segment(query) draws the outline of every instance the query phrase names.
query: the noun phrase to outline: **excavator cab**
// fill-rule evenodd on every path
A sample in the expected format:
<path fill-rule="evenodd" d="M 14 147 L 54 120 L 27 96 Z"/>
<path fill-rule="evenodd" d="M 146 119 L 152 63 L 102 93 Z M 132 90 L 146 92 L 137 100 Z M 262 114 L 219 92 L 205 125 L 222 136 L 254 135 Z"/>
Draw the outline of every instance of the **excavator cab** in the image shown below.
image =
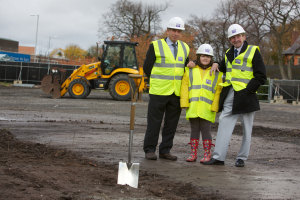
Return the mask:
<path fill-rule="evenodd" d="M 51 74 L 44 77 L 41 84 L 43 91 L 52 95 L 53 98 L 58 98 L 64 96 L 67 91 L 72 98 L 86 98 L 90 93 L 92 89 L 101 89 L 108 90 L 113 99 L 118 100 L 130 100 L 132 91 L 129 85 L 139 85 L 139 92 L 140 94 L 145 86 L 144 77 L 138 83 L 128 77 L 129 74 L 138 74 L 143 75 L 143 69 L 138 67 L 135 48 L 138 44 L 138 43 L 122 41 L 104 41 L 103 52 L 100 62 L 92 63 L 87 65 L 83 65 L 73 71 L 73 72 L 69 77 L 64 80 L 54 78 L 56 73 Z M 134 90 L 137 88 L 131 88 Z"/>
<path fill-rule="evenodd" d="M 106 41 L 104 42 L 103 51 L 103 55 L 101 59 L 101 68 L 104 75 L 109 75 L 113 71 L 117 69 L 122 68 L 133 69 L 138 70 L 137 63 L 135 48 L 135 47 L 138 43 L 127 42 L 121 41 Z"/>
<path fill-rule="evenodd" d="M 139 74 L 137 61 L 135 47 L 139 44 L 137 43 L 122 41 L 104 41 L 103 52 L 100 65 L 101 71 L 101 79 L 93 80 L 94 84 L 94 87 L 102 89 L 109 90 L 110 94 L 114 99 L 119 100 L 130 100 L 131 96 L 130 84 L 130 80 L 134 86 L 133 81 L 128 76 L 128 74 Z"/>

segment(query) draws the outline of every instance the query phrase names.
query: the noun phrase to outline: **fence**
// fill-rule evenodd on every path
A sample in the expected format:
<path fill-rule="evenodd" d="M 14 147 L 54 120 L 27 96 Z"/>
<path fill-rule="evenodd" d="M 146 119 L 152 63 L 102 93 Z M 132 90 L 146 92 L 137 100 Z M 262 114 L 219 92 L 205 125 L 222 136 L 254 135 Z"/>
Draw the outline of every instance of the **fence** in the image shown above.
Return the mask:
<path fill-rule="evenodd" d="M 74 65 L 79 66 L 85 64 L 96 62 L 99 61 L 95 58 L 86 58 L 69 60 L 69 59 L 56 58 L 43 56 L 33 56 L 35 55 L 31 56 L 31 61 L 35 61 L 41 63 L 49 63 L 63 65 Z"/>
<path fill-rule="evenodd" d="M 8 82 L 12 82 L 16 80 L 20 80 L 24 83 L 33 84 L 39 84 L 44 76 L 49 73 L 49 70 L 53 67 L 57 67 L 65 69 L 67 70 L 66 76 L 69 76 L 73 70 L 79 67 L 78 65 L 66 65 L 46 63 L 8 62 L 4 61 L 0 61 L 0 81 Z M 260 101 L 265 102 L 270 102 L 278 97 L 280 97 L 288 103 L 292 103 L 294 101 L 299 102 L 300 90 L 300 80 L 286 80 L 268 79 L 266 85 L 262 85 L 259 89 L 257 94 Z"/>
<path fill-rule="evenodd" d="M 300 80 L 284 80 L 268 79 L 267 84 L 260 87 L 257 94 L 260 101 L 271 102 L 275 99 L 275 100 L 279 98 L 279 96 L 281 100 L 285 100 L 285 102 L 290 103 L 295 102 L 299 103 L 300 89 Z"/>
<path fill-rule="evenodd" d="M 49 74 L 49 70 L 53 67 L 57 67 L 61 68 L 66 69 L 67 73 L 67 76 L 71 74 L 73 70 L 77 68 L 79 66 L 75 65 L 62 65 L 58 64 L 42 63 L 36 63 L 14 62 L 10 62 L 0 61 L 0 81 L 8 82 L 12 82 L 16 80 L 22 81 L 22 83 L 35 84 L 40 84 L 40 83 L 42 79 L 45 75 Z"/>

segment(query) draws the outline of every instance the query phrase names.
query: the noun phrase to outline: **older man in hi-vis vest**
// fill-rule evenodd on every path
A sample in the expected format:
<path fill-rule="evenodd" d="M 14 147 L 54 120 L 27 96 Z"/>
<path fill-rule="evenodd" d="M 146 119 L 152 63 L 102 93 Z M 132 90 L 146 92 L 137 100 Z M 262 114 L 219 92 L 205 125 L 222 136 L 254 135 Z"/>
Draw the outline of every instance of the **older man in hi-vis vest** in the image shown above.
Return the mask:
<path fill-rule="evenodd" d="M 228 29 L 228 39 L 233 46 L 225 52 L 225 57 L 220 64 L 219 70 L 226 74 L 225 82 L 220 85 L 224 86 L 220 96 L 219 108 L 222 112 L 219 118 L 219 124 L 214 152 L 211 160 L 202 164 L 208 165 L 224 165 L 225 160 L 231 136 L 237 121 L 240 117 L 243 127 L 243 138 L 241 146 L 235 162 L 235 167 L 244 167 L 244 162 L 248 157 L 250 149 L 252 130 L 255 111 L 260 110 L 259 102 L 256 93 L 260 85 L 264 84 L 266 80 L 266 72 L 264 63 L 258 46 L 250 45 L 246 42 L 245 30 L 239 24 L 232 24 Z"/>
<path fill-rule="evenodd" d="M 167 28 L 167 38 L 157 40 L 152 42 L 149 47 L 143 67 L 145 74 L 150 78 L 149 102 L 148 106 L 147 125 L 144 141 L 144 146 L 145 158 L 149 160 L 157 160 L 156 152 L 162 120 L 164 119 L 162 134 L 162 140 L 159 146 L 159 158 L 175 161 L 177 157 L 171 154 L 170 151 L 173 145 L 173 140 L 181 113 L 180 102 L 180 92 L 181 82 L 184 72 L 184 68 L 188 62 L 189 46 L 185 43 L 179 40 L 184 29 L 184 23 L 182 19 L 178 17 L 170 18 Z"/>

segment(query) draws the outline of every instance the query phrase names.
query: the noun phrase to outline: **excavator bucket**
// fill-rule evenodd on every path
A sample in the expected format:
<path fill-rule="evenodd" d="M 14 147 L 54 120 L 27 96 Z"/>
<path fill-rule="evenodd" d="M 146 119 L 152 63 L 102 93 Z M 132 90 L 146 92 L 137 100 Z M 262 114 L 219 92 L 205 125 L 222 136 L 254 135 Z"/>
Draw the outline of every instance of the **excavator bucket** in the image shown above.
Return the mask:
<path fill-rule="evenodd" d="M 51 94 L 52 98 L 56 99 L 61 97 L 61 91 L 60 93 L 61 89 L 61 85 L 57 77 L 55 76 L 53 80 L 53 91 L 52 89 Z"/>
<path fill-rule="evenodd" d="M 41 82 L 41 88 L 44 93 L 49 94 L 50 94 L 53 89 L 53 85 L 52 81 L 53 82 L 52 80 L 53 78 L 51 74 L 44 76 Z"/>
<path fill-rule="evenodd" d="M 53 68 L 51 74 L 44 76 L 41 82 L 41 88 L 44 93 L 51 95 L 51 97 L 56 99 L 61 97 L 61 91 L 60 93 L 61 88 L 61 84 L 63 81 L 65 76 L 66 70 L 62 69 Z"/>

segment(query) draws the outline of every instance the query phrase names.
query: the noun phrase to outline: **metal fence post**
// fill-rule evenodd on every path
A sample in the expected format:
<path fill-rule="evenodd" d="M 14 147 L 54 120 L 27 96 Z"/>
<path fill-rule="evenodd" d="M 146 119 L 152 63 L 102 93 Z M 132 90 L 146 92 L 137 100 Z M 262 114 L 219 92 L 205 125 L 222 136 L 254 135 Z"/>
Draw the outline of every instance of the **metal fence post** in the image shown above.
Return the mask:
<path fill-rule="evenodd" d="M 297 105 L 299 102 L 299 85 L 298 83 L 298 87 L 297 90 L 298 88 L 297 93 L 297 100 L 296 98 Z"/>
<path fill-rule="evenodd" d="M 269 79 L 268 95 L 268 102 L 270 103 L 272 98 L 272 94 L 273 84 L 273 79 Z"/>

